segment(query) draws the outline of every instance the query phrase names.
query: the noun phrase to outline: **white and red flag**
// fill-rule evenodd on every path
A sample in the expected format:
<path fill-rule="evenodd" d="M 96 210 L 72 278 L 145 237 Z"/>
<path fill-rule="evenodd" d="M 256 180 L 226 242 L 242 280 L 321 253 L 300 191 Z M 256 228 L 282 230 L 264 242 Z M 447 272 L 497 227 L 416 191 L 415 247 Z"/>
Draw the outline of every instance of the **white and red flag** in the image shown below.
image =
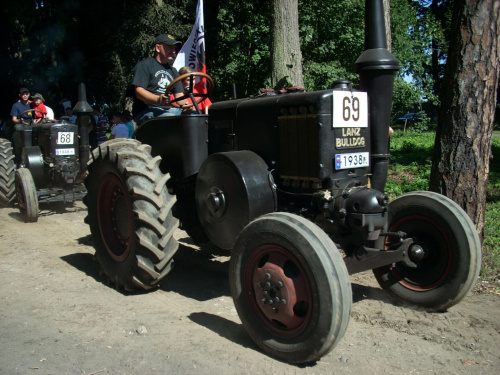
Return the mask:
<path fill-rule="evenodd" d="M 199 72 L 206 73 L 205 46 L 204 24 L 203 5 L 203 0 L 198 0 L 195 23 L 188 39 L 184 44 L 178 53 L 173 65 L 178 70 L 185 66 L 191 67 L 194 71 Z M 201 87 L 197 84 L 195 86 L 198 92 L 202 93 L 206 93 L 206 87 Z"/>

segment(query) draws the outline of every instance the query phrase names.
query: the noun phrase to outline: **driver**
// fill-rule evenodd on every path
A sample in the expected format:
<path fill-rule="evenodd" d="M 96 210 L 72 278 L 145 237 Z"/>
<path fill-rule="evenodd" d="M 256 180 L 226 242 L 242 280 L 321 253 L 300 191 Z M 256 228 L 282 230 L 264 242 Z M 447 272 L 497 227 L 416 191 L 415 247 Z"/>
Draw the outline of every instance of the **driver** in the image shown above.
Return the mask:
<path fill-rule="evenodd" d="M 14 124 L 22 124 L 21 113 L 31 109 L 29 98 L 30 98 L 30 93 L 28 89 L 23 87 L 19 92 L 19 98 L 20 98 L 17 102 L 13 104 L 11 110 L 10 115 Z M 27 123 L 31 118 L 31 114 L 28 112 L 24 114 L 23 113 L 22 117 Z"/>
<path fill-rule="evenodd" d="M 31 110 L 30 101 L 29 102 L 30 95 L 30 91 L 24 87 L 19 90 L 19 100 L 13 104 L 11 110 L 10 114 L 13 125 L 14 123 L 15 130 L 12 135 L 12 143 L 14 148 L 15 160 L 17 165 L 20 161 L 22 145 L 21 133 L 27 125 L 24 125 L 23 122 L 28 123 L 32 117 L 32 113 L 28 111 Z"/>
<path fill-rule="evenodd" d="M 137 63 L 134 69 L 134 76 L 132 84 L 134 86 L 136 97 L 146 104 L 147 108 L 142 111 L 135 117 L 135 121 L 139 124 L 153 117 L 158 117 L 178 115 L 182 113 L 182 109 L 171 107 L 168 96 L 164 95 L 166 89 L 171 82 L 180 75 L 172 65 L 176 51 L 176 45 L 182 44 L 169 34 L 161 34 L 156 37 L 155 44 L 154 57 L 149 57 Z M 183 88 L 180 82 L 172 87 L 171 92 L 175 97 L 179 97 L 183 95 Z M 178 102 L 180 106 L 185 105 L 189 103 L 186 100 Z"/>

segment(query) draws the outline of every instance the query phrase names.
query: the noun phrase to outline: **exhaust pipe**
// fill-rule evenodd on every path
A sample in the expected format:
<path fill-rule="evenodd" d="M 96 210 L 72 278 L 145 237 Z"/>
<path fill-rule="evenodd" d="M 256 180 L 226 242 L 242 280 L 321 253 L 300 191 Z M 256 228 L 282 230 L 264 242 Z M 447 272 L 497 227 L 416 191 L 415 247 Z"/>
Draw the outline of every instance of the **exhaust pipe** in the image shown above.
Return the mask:
<path fill-rule="evenodd" d="M 399 61 L 388 51 L 387 46 L 383 4 L 382 0 L 365 0 L 365 49 L 355 63 L 355 71 L 360 77 L 361 90 L 367 92 L 369 100 L 371 135 L 371 187 L 380 191 L 384 192 L 387 179 L 389 159 L 389 131 L 394 78 L 395 72 L 399 70 Z"/>
<path fill-rule="evenodd" d="M 74 113 L 77 115 L 77 119 L 76 123 L 78 124 L 80 141 L 79 147 L 80 167 L 80 173 L 86 172 L 87 168 L 87 163 L 89 159 L 90 152 L 89 135 L 90 121 L 93 110 L 87 101 L 85 84 L 80 82 L 78 92 L 78 101 L 73 109 Z"/>

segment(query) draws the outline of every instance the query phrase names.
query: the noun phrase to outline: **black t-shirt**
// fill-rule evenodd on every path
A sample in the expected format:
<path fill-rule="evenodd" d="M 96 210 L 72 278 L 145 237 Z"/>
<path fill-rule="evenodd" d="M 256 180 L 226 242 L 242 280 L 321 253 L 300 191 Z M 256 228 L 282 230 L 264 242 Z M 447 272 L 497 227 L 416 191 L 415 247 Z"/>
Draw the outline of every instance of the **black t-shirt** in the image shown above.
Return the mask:
<path fill-rule="evenodd" d="M 164 94 L 167 86 L 176 78 L 179 76 L 178 70 L 169 64 L 160 64 L 154 57 L 150 57 L 138 62 L 134 68 L 134 77 L 132 83 L 133 86 L 139 86 L 156 95 Z M 170 93 L 174 94 L 183 92 L 182 84 L 179 81 L 172 89 Z M 147 105 L 150 107 L 155 107 L 165 109 L 169 109 L 171 106 Z"/>

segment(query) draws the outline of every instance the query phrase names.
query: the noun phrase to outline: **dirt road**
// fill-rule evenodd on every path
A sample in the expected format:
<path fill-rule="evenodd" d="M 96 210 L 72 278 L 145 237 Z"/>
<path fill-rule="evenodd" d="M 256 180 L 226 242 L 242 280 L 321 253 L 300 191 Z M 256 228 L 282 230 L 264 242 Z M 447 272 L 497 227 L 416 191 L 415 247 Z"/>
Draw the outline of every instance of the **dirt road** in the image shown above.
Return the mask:
<path fill-rule="evenodd" d="M 176 266 L 160 290 L 137 295 L 122 294 L 103 284 L 93 259 L 93 248 L 88 245 L 89 228 L 83 222 L 86 213 L 82 202 L 64 207 L 61 203 L 41 207 L 42 213 L 37 223 L 25 224 L 16 209 L 0 208 L 0 374 L 317 374 L 498 374 L 500 370 L 500 297 L 489 294 L 470 295 L 460 304 L 441 314 L 418 312 L 393 305 L 376 283 L 369 272 L 353 276 L 352 280 L 354 301 L 351 322 L 343 339 L 333 351 L 316 363 L 306 366 L 296 366 L 277 361 L 261 353 L 246 333 L 238 317 L 229 293 L 227 254 L 211 254 L 192 245 L 186 234 L 179 230 L 177 234 L 181 245 L 176 258 Z"/>

